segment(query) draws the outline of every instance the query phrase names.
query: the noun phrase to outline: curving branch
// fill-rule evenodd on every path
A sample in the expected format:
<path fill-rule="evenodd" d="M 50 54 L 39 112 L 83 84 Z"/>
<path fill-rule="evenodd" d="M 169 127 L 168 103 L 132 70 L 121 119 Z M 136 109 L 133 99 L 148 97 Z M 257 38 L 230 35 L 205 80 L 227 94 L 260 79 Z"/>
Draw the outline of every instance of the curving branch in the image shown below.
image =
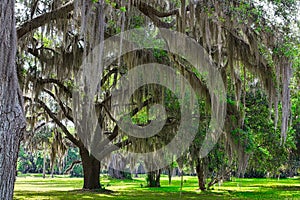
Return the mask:
<path fill-rule="evenodd" d="M 76 160 L 74 161 L 73 161 L 71 165 L 65 170 L 64 174 L 69 174 L 73 169 L 75 165 L 80 164 L 83 162 L 80 160 Z"/>
<path fill-rule="evenodd" d="M 60 53 L 56 52 L 55 50 L 48 48 L 46 48 L 42 46 L 43 47 L 37 48 L 27 48 L 27 52 L 29 53 L 40 60 L 40 62 L 47 64 L 49 66 L 54 66 L 57 62 L 59 59 Z M 46 52 L 43 50 L 50 51 L 54 55 L 50 57 L 48 52 Z M 62 57 L 65 55 L 61 55 Z"/>
<path fill-rule="evenodd" d="M 118 68 L 114 67 L 116 68 L 114 68 L 110 70 L 109 71 L 102 79 L 101 81 L 101 85 L 104 85 L 107 80 L 109 80 L 109 77 L 114 74 L 117 74 L 118 72 Z"/>
<path fill-rule="evenodd" d="M 43 84 L 48 84 L 52 83 L 55 84 L 65 92 L 68 96 L 68 97 L 72 98 L 72 91 L 69 91 L 71 90 L 67 88 L 63 83 L 56 79 L 52 78 L 47 78 L 45 79 L 37 79 L 37 83 L 42 85 Z"/>
<path fill-rule="evenodd" d="M 46 89 L 43 89 L 43 91 L 50 95 L 53 99 L 57 101 L 66 118 L 72 122 L 74 122 L 74 119 L 73 118 L 69 113 L 71 109 L 67 106 L 65 106 L 59 97 L 53 94 L 50 90 Z"/>
<path fill-rule="evenodd" d="M 157 27 L 166 28 L 170 28 L 174 26 L 176 22 L 175 20 L 170 23 L 164 22 L 159 19 L 159 18 L 166 17 L 173 15 L 175 15 L 179 12 L 178 9 L 172 10 L 166 13 L 163 13 L 157 10 L 151 6 L 145 3 L 141 2 L 137 3 L 135 3 L 134 6 L 138 8 L 141 12 L 150 18 Z"/>
<path fill-rule="evenodd" d="M 101 156 L 97 157 L 100 160 L 104 159 L 104 158 L 112 152 L 118 150 L 123 147 L 127 146 L 128 145 L 132 143 L 127 139 L 126 140 L 119 142 L 109 146 L 101 151 L 99 154 Z"/>
<path fill-rule="evenodd" d="M 63 6 L 57 9 L 39 16 L 31 20 L 26 22 L 19 27 L 17 29 L 17 33 L 18 39 L 20 39 L 28 33 L 50 22 L 51 21 L 63 18 L 65 18 L 67 14 L 74 10 L 74 2 L 72 1 L 70 2 L 69 2 Z"/>
<path fill-rule="evenodd" d="M 76 139 L 69 131 L 65 125 L 57 118 L 55 113 L 53 113 L 47 105 L 41 100 L 37 98 L 36 101 L 46 112 L 49 116 L 62 130 L 66 135 L 67 138 L 73 143 L 77 146 L 80 146 L 80 140 Z"/>
<path fill-rule="evenodd" d="M 137 2 L 139 3 L 134 3 L 134 6 L 136 6 L 140 9 L 143 10 L 147 10 L 147 12 L 152 14 L 160 18 L 167 17 L 178 14 L 179 13 L 179 9 L 175 9 L 165 12 L 161 12 L 157 10 L 153 7 L 143 2 Z"/>

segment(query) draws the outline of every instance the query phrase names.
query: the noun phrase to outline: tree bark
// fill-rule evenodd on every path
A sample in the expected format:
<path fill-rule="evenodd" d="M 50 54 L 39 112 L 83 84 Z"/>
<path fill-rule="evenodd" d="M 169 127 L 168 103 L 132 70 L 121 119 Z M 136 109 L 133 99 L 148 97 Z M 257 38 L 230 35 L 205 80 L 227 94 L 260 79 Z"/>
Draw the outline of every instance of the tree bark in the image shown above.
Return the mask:
<path fill-rule="evenodd" d="M 88 189 L 90 190 L 99 189 L 101 188 L 100 181 L 100 161 L 97 160 L 94 156 L 90 155 L 87 149 L 83 146 L 79 147 L 80 151 L 80 155 L 82 160 L 83 171 L 84 175 L 84 182 L 83 189 Z"/>
<path fill-rule="evenodd" d="M 158 171 L 154 171 L 148 172 L 147 176 L 148 178 L 148 187 L 160 187 L 160 178 L 161 170 L 156 170 Z"/>
<path fill-rule="evenodd" d="M 23 36 L 32 31 L 50 22 L 50 21 L 59 19 L 64 17 L 74 9 L 74 2 L 72 1 L 68 3 L 57 9 L 50 12 L 44 14 L 35 18 L 30 21 L 26 22 L 19 27 L 17 31 L 18 39 L 22 38 Z"/>
<path fill-rule="evenodd" d="M 0 199 L 9 200 L 13 198 L 14 185 L 16 173 L 16 166 L 20 142 L 25 128 L 25 121 L 23 109 L 23 101 L 19 86 L 15 61 L 16 59 L 16 49 L 17 45 L 16 26 L 14 14 L 14 1 L 8 0 L 1 0 L 0 7 L 0 81 L 0 181 Z"/>
<path fill-rule="evenodd" d="M 172 179 L 172 175 L 173 169 L 172 164 L 170 164 L 167 169 L 168 173 L 168 184 L 171 185 Z"/>
<path fill-rule="evenodd" d="M 47 177 L 46 176 L 46 157 L 47 159 L 46 154 L 46 144 L 44 141 L 43 148 L 44 146 L 43 155 L 43 178 Z"/>
<path fill-rule="evenodd" d="M 161 173 L 161 169 L 157 171 L 156 177 L 155 181 L 156 187 L 160 187 L 160 179 Z"/>
<path fill-rule="evenodd" d="M 51 178 L 54 178 L 54 164 L 52 164 L 51 167 L 51 176 L 50 174 Z"/>
<path fill-rule="evenodd" d="M 75 165 L 82 163 L 82 161 L 80 160 L 76 160 L 74 161 L 73 161 L 71 165 L 65 170 L 64 174 L 69 174 L 73 169 Z"/>
<path fill-rule="evenodd" d="M 204 167 L 203 164 L 202 160 L 199 158 L 197 159 L 196 170 L 198 181 L 198 183 L 199 189 L 203 191 L 206 190 L 205 183 Z"/>

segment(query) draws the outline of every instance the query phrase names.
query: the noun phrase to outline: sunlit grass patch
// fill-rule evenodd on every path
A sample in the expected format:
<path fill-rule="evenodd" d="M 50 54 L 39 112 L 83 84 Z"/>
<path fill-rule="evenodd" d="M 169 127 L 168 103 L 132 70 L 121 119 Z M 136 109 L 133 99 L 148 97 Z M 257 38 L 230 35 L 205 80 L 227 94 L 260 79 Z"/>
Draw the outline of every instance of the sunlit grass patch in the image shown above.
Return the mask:
<path fill-rule="evenodd" d="M 184 182 L 182 192 L 180 188 L 180 177 L 173 177 L 171 186 L 168 184 L 168 180 L 166 176 L 162 176 L 160 188 L 150 188 L 146 187 L 146 182 L 144 176 L 130 180 L 120 180 L 112 179 L 106 176 L 101 176 L 101 184 L 107 189 L 114 192 L 107 192 L 95 191 L 93 192 L 81 190 L 83 183 L 83 178 L 71 178 L 64 176 L 58 176 L 54 178 L 47 177 L 46 179 L 42 179 L 40 176 L 32 176 L 20 177 L 17 178 L 15 189 L 15 199 L 40 199 L 73 199 L 139 199 L 143 200 L 160 199 L 245 199 L 300 199 L 300 178 L 286 179 L 234 179 L 221 185 L 216 184 L 211 190 L 204 192 L 197 190 L 197 177 L 184 176 Z"/>

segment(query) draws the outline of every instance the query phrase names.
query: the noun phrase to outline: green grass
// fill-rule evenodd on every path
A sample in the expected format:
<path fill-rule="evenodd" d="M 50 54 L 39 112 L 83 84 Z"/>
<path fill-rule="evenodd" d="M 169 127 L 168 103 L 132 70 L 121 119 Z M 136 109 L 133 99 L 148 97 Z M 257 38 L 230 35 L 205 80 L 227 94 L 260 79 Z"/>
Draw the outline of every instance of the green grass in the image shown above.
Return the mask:
<path fill-rule="evenodd" d="M 105 188 L 114 191 L 111 193 L 102 194 L 99 192 L 89 192 L 80 190 L 82 186 L 83 182 L 82 178 L 69 178 L 65 176 L 57 176 L 54 178 L 49 178 L 43 179 L 38 175 L 33 175 L 29 176 L 19 176 L 16 182 L 14 199 L 34 199 L 38 200 L 47 199 L 73 199 L 71 200 L 80 199 L 140 199 L 144 200 L 151 199 L 300 199 L 300 178 L 286 179 L 233 179 L 233 181 L 223 183 L 220 187 L 216 185 L 213 190 L 202 192 L 197 190 L 197 178 L 185 176 L 184 179 L 185 180 L 182 192 L 180 195 L 180 178 L 175 176 L 172 180 L 172 184 L 168 185 L 167 177 L 163 176 L 161 182 L 162 187 L 158 188 L 153 188 L 141 187 L 141 184 L 146 185 L 145 178 L 143 177 L 132 180 L 119 180 L 111 179 L 106 176 L 101 176 L 101 183 L 105 185 Z"/>

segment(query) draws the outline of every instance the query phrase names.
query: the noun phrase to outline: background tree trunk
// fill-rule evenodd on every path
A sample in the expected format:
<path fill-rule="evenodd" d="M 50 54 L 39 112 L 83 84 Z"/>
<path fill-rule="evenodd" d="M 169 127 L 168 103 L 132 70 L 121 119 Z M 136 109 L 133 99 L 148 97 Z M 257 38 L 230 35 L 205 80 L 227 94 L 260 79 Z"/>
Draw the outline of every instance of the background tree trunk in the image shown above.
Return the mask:
<path fill-rule="evenodd" d="M 16 166 L 20 141 L 22 137 L 25 126 L 25 121 L 23 109 L 22 95 L 21 94 L 17 77 L 17 73 L 15 61 L 16 59 L 16 50 L 17 42 L 14 12 L 14 5 L 15 1 L 7 0 L 1 0 L 0 7 L 0 81 L 0 181 L 0 199 L 9 200 L 13 198 L 13 194 L 16 171 Z"/>
<path fill-rule="evenodd" d="M 82 161 L 83 170 L 84 176 L 84 184 L 83 189 L 87 189 L 91 190 L 95 189 L 99 189 L 101 188 L 100 183 L 100 161 L 97 160 L 94 156 L 90 155 L 87 149 L 82 145 L 79 149 L 80 149 L 80 154 Z"/>
<path fill-rule="evenodd" d="M 46 148 L 46 144 L 44 141 L 43 146 L 44 147 L 43 154 L 43 178 L 47 177 L 46 176 L 46 160 L 47 158 L 46 153 L 47 155 Z"/>
<path fill-rule="evenodd" d="M 205 179 L 204 170 L 203 161 L 199 158 L 198 157 L 196 167 L 196 171 L 198 179 L 198 181 L 199 189 L 203 191 L 206 189 L 205 186 Z"/>
<path fill-rule="evenodd" d="M 173 170 L 172 164 L 170 164 L 167 169 L 168 173 L 168 184 L 171 185 L 172 178 L 172 174 Z"/>
<path fill-rule="evenodd" d="M 51 176 L 50 174 L 51 178 L 54 178 L 54 161 L 51 165 Z"/>
<path fill-rule="evenodd" d="M 160 187 L 160 178 L 161 170 L 156 170 L 158 171 L 152 171 L 147 173 L 148 185 L 148 187 Z"/>

